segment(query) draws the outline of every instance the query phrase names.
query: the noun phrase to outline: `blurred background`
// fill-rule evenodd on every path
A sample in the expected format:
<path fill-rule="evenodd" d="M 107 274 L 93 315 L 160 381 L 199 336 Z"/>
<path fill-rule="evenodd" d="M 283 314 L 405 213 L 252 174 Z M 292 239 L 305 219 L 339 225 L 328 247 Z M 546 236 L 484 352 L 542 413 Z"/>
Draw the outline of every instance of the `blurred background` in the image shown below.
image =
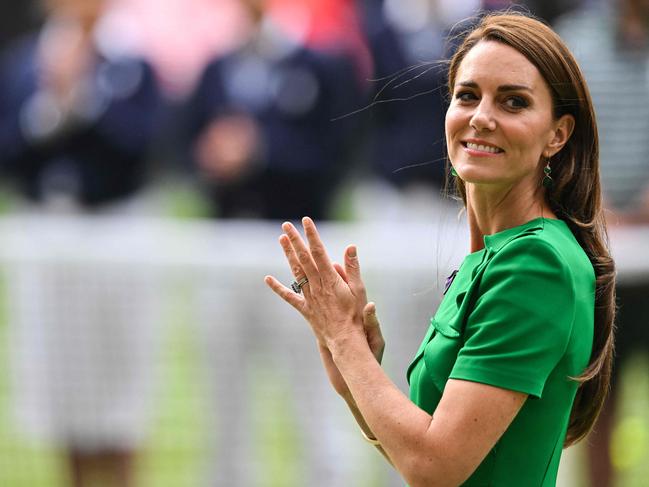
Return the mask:
<path fill-rule="evenodd" d="M 384 368 L 405 392 L 405 371 L 442 296 L 444 280 L 467 252 L 468 236 L 457 203 L 443 194 L 446 175 L 443 123 L 446 105 L 445 64 L 457 42 L 454 37 L 485 12 L 515 7 L 535 14 L 553 25 L 573 50 L 590 85 L 600 125 L 602 175 L 613 250 L 619 266 L 618 350 L 611 398 L 593 435 L 564 453 L 559 486 L 646 486 L 649 475 L 649 262 L 649 38 L 649 3 L 645 0 L 555 0 L 515 2 L 492 0 L 26 0 L 0 3 L 0 485 L 10 487 L 360 486 L 387 487 L 404 485 L 367 443 L 325 380 L 312 334 L 296 314 L 264 287 L 263 276 L 270 273 L 289 283 L 292 279 L 277 241 L 281 221 L 315 217 L 334 258 L 341 258 L 346 243 L 357 243 L 370 298 L 376 302 L 387 340 Z"/>

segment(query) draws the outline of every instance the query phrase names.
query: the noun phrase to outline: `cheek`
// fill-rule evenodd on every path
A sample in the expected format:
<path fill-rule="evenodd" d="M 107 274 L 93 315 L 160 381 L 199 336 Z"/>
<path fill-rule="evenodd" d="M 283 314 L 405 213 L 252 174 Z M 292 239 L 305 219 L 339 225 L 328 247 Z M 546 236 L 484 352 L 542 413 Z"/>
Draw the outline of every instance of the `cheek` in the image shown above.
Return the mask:
<path fill-rule="evenodd" d="M 461 126 L 461 118 L 459 113 L 451 107 L 447 110 L 445 120 L 445 130 L 447 145 L 450 144 L 454 135 Z"/>
<path fill-rule="evenodd" d="M 538 125 L 532 124 L 511 123 L 504 132 L 507 134 L 511 147 L 518 155 L 531 160 L 537 159 L 536 155 L 540 156 L 545 145 L 546 133 Z"/>

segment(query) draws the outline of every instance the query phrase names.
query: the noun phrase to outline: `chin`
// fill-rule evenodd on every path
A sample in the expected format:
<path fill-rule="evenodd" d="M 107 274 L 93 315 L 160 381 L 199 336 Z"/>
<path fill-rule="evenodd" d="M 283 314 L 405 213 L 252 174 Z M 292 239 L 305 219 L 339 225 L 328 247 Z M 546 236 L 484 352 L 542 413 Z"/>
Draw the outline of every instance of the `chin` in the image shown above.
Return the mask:
<path fill-rule="evenodd" d="M 460 178 L 466 183 L 473 184 L 483 184 L 487 185 L 496 184 L 502 184 L 506 182 L 506 178 L 500 177 L 492 171 L 485 171 L 485 167 L 478 168 L 465 166 L 459 170 L 456 169 Z"/>

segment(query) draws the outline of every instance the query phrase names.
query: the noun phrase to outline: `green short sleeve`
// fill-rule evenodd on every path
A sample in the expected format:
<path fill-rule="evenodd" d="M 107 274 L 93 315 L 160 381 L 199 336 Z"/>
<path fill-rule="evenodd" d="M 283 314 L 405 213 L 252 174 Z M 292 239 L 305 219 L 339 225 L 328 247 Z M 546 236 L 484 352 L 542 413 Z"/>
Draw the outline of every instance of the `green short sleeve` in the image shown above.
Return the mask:
<path fill-rule="evenodd" d="M 517 238 L 505 245 L 488 264 L 482 277 L 474 308 L 466 318 L 464 341 L 449 378 L 478 382 L 541 397 L 546 380 L 565 352 L 570 337 L 575 310 L 574 288 L 569 268 L 551 244 L 534 235 Z"/>

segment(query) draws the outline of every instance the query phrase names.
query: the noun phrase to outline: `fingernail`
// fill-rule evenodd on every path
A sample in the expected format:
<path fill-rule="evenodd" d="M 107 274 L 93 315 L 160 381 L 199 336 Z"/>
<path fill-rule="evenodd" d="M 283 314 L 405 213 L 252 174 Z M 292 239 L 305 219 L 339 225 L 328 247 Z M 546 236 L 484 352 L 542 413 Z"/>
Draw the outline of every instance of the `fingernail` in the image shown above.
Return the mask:
<path fill-rule="evenodd" d="M 357 256 L 357 250 L 355 246 L 353 246 L 349 248 L 348 253 L 349 257 L 352 258 L 356 258 Z"/>

